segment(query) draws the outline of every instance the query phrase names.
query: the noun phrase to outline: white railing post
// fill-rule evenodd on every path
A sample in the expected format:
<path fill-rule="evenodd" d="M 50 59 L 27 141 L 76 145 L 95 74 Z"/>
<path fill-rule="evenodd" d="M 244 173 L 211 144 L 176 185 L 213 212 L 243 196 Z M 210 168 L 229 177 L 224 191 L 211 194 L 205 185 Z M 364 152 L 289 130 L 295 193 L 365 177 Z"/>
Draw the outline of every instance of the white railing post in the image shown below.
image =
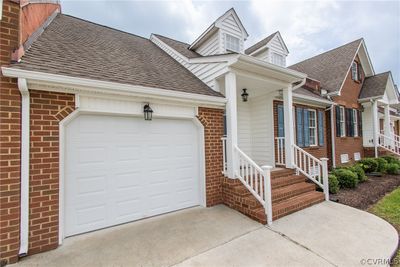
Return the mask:
<path fill-rule="evenodd" d="M 328 169 L 328 158 L 321 158 L 322 166 L 322 177 L 323 189 L 326 201 L 329 201 L 329 186 Z"/>
<path fill-rule="evenodd" d="M 262 166 L 263 173 L 264 179 L 264 207 L 267 219 L 267 223 L 270 227 L 272 224 L 272 203 L 271 184 L 271 171 L 272 167 L 270 166 Z"/>
<path fill-rule="evenodd" d="M 227 173 L 227 164 L 226 160 L 227 162 L 226 155 L 226 137 L 222 137 L 221 139 L 222 143 L 223 155 L 223 169 L 222 171 L 225 176 Z"/>

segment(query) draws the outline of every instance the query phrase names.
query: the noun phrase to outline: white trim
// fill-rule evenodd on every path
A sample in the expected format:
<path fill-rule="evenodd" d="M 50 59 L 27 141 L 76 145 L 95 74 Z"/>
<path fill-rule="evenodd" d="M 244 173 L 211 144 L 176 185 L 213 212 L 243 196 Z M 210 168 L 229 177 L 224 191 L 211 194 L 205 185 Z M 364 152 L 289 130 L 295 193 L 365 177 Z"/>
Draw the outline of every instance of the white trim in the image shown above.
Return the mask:
<path fill-rule="evenodd" d="M 332 105 L 333 102 L 328 100 L 322 99 L 315 97 L 304 95 L 293 92 L 293 94 L 292 94 L 294 98 L 302 99 L 322 104 L 326 104 L 324 105 L 317 105 L 324 107 L 328 105 Z"/>
<path fill-rule="evenodd" d="M 330 108 L 331 126 L 331 150 L 332 156 L 331 154 L 332 160 L 332 167 L 335 168 L 336 166 L 336 145 L 335 123 L 335 117 L 334 113 L 335 107 L 335 103 L 332 103 L 331 107 Z"/>
<path fill-rule="evenodd" d="M 102 112 L 87 110 L 82 110 L 76 109 L 65 118 L 59 123 L 59 245 L 62 244 L 65 237 L 65 194 L 65 150 L 66 152 L 65 143 L 65 133 L 67 125 L 70 123 L 80 115 L 85 114 L 106 115 L 110 115 L 121 116 L 124 114 L 116 113 L 111 111 L 107 112 Z M 206 177 L 205 150 L 204 127 L 195 115 L 191 120 L 195 125 L 198 129 L 199 137 L 199 173 L 198 173 L 200 189 L 199 196 L 199 201 L 200 205 L 206 207 Z M 174 119 L 189 119 L 187 118 L 182 118 L 173 116 L 169 116 L 169 118 Z M 130 114 L 130 116 L 138 117 L 136 114 Z M 162 118 L 168 118 L 166 116 Z"/>
<path fill-rule="evenodd" d="M 313 112 L 314 114 L 314 127 L 311 127 L 310 125 L 310 121 L 311 117 L 309 113 L 308 119 L 309 119 L 308 123 L 309 129 L 307 130 L 314 129 L 314 142 L 312 145 L 309 137 L 309 143 L 310 147 L 313 147 L 318 146 L 318 135 L 317 124 L 318 126 L 317 119 L 317 110 L 315 109 L 310 108 L 309 107 L 308 112 Z M 310 134 L 309 135 L 310 137 Z"/>
<path fill-rule="evenodd" d="M 21 200 L 20 213 L 20 244 L 19 255 L 23 255 L 27 254 L 28 250 L 29 240 L 29 176 L 30 154 L 30 96 L 28 88 L 26 79 L 20 78 L 18 80 L 18 88 L 20 92 L 22 97 L 21 112 L 21 167 L 21 192 L 20 196 Z"/>
<path fill-rule="evenodd" d="M 40 72 L 23 70 L 5 67 L 2 67 L 2 74 L 7 77 L 24 78 L 28 80 L 39 81 L 46 83 L 64 84 L 74 86 L 74 91 L 85 91 L 103 93 L 126 95 L 140 95 L 147 96 L 172 98 L 187 101 L 210 104 L 210 105 L 223 106 L 225 105 L 226 99 L 222 97 L 213 96 L 181 92 L 157 88 L 134 85 L 123 84 L 119 83 L 103 81 L 61 75 L 44 73 Z"/>
<path fill-rule="evenodd" d="M 340 131 L 341 129 L 340 136 L 341 137 L 345 137 L 346 135 L 346 120 L 345 107 L 343 106 L 339 106 L 340 113 L 339 116 L 340 122 L 339 120 L 340 126 Z M 343 121 L 342 118 L 342 114 L 343 116 Z M 342 128 L 342 124 L 343 122 L 343 126 Z M 343 134 L 342 132 L 343 130 Z"/>
<path fill-rule="evenodd" d="M 358 115 L 358 110 L 353 108 L 352 111 L 353 115 L 352 113 L 353 121 L 352 120 L 353 127 L 353 137 L 359 137 L 358 120 L 359 120 Z"/>

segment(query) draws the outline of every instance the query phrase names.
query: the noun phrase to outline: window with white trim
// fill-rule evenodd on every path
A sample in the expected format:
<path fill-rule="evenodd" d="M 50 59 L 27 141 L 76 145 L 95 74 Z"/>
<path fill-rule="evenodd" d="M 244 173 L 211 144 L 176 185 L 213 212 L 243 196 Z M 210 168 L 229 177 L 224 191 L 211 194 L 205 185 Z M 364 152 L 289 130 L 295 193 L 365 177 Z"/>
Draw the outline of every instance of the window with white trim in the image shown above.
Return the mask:
<path fill-rule="evenodd" d="M 226 50 L 232 51 L 235 52 L 240 52 L 240 42 L 239 38 L 233 36 L 228 34 L 226 34 Z"/>
<path fill-rule="evenodd" d="M 355 61 L 353 61 L 351 69 L 352 74 L 352 78 L 354 81 L 358 81 L 359 80 L 358 71 L 358 63 Z"/>
<path fill-rule="evenodd" d="M 281 66 L 285 66 L 285 60 L 283 55 L 272 52 L 271 55 L 271 63 L 277 65 Z"/>
<path fill-rule="evenodd" d="M 352 109 L 353 115 L 352 117 L 353 121 L 352 120 L 353 134 L 354 132 L 353 136 L 356 137 L 358 136 L 358 113 L 356 109 Z"/>
<path fill-rule="evenodd" d="M 346 132 L 345 129 L 345 108 L 341 106 L 340 109 L 340 136 L 343 137 L 344 137 Z"/>
<path fill-rule="evenodd" d="M 316 110 L 310 110 L 312 109 L 308 110 L 309 116 L 309 142 L 310 146 L 316 146 L 317 144 L 317 125 Z"/>

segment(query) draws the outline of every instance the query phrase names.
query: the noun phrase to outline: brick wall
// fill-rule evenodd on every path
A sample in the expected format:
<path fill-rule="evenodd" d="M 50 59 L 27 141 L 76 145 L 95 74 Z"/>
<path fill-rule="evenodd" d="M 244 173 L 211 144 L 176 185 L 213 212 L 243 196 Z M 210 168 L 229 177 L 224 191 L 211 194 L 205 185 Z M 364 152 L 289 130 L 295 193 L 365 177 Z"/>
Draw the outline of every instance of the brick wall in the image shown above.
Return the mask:
<path fill-rule="evenodd" d="M 29 248 L 28 253 L 32 254 L 48 250 L 58 246 L 59 204 L 59 122 L 73 111 L 75 106 L 74 101 L 74 95 L 59 93 L 31 90 L 30 93 L 31 106 L 30 111 L 30 134 L 31 138 L 30 151 L 30 204 L 29 208 L 30 212 L 29 223 Z"/>
<path fill-rule="evenodd" d="M 220 109 L 205 108 L 201 107 L 198 110 L 198 117 L 204 128 L 205 150 L 206 184 L 206 205 L 209 206 L 217 205 L 222 203 L 222 181 L 223 177 L 222 173 L 223 163 L 222 144 L 221 139 L 224 133 L 223 122 L 223 115 L 224 111 Z"/>
<path fill-rule="evenodd" d="M 0 230 L 0 256 L 2 263 L 12 263 L 18 260 L 19 240 L 20 200 L 20 135 L 21 97 L 17 85 L 17 80 L 5 77 L 0 74 Z M 0 22 L 0 65 L 9 65 L 11 58 L 11 54 L 14 49 L 18 47 L 19 42 L 18 38 L 19 18 L 19 5 L 8 0 L 4 0 L 2 19 Z"/>
<path fill-rule="evenodd" d="M 304 150 L 311 154 L 315 157 L 319 159 L 325 157 L 329 157 L 327 145 L 329 134 L 327 124 L 327 116 L 324 116 L 324 130 L 325 128 L 324 137 L 324 145 L 322 146 L 319 145 L 314 147 L 303 147 Z M 278 136 L 278 115 L 277 106 L 284 103 L 281 101 L 274 101 L 274 137 Z M 317 119 L 318 121 L 318 111 L 323 111 L 326 109 L 295 103 L 292 105 L 295 107 L 304 108 L 308 108 L 313 109 L 317 111 Z M 277 157 L 277 145 L 275 141 L 275 157 Z M 296 134 L 295 135 L 295 144 L 296 142 Z M 318 140 L 318 135 L 317 136 L 317 142 Z M 317 126 L 318 126 L 318 122 L 317 121 Z M 318 130 L 317 129 L 317 134 L 318 134 Z M 296 133 L 296 129 L 294 129 Z M 296 112 L 295 115 L 296 117 Z"/>
<path fill-rule="evenodd" d="M 344 82 L 340 96 L 333 97 L 334 102 L 347 108 L 361 109 L 361 106 L 358 102 L 358 98 L 360 91 L 362 87 L 362 82 L 354 81 L 353 82 L 350 70 Z M 340 155 L 345 153 L 349 155 L 350 162 L 354 161 L 354 152 L 360 152 L 362 158 L 364 155 L 363 142 L 362 137 L 336 137 L 336 123 L 334 123 L 335 143 L 335 153 L 336 165 L 341 165 L 340 159 Z M 334 118 L 336 118 L 336 110 L 334 110 Z M 358 57 L 356 57 L 356 61 L 360 62 L 359 61 Z M 362 80 L 364 79 L 364 75 L 362 75 Z"/>

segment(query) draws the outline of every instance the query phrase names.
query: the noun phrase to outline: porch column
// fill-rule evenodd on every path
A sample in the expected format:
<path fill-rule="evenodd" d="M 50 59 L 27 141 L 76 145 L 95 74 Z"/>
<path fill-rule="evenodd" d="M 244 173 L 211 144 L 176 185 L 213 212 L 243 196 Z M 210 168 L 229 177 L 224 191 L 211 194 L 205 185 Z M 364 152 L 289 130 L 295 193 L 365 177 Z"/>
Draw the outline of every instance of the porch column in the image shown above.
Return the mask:
<path fill-rule="evenodd" d="M 293 166 L 294 158 L 293 149 L 292 147 L 294 143 L 294 135 L 293 118 L 293 114 L 292 109 L 293 111 L 292 92 L 292 85 L 291 85 L 286 88 L 283 89 L 283 93 L 284 115 L 284 123 L 285 145 L 285 163 L 287 168 L 292 168 Z"/>
<path fill-rule="evenodd" d="M 227 158 L 227 176 L 230 178 L 235 178 L 235 165 L 237 160 L 235 156 L 234 150 L 234 146 L 237 146 L 238 141 L 237 126 L 237 104 L 236 81 L 236 73 L 229 72 L 225 77 L 225 97 L 227 98 L 226 111 L 227 135 L 227 144 L 226 148 Z"/>
<path fill-rule="evenodd" d="M 384 134 L 389 137 L 391 137 L 391 133 L 390 118 L 390 109 L 388 103 L 384 108 Z"/>
<path fill-rule="evenodd" d="M 380 124 L 379 126 L 378 111 L 377 101 L 375 100 L 372 104 L 372 112 L 373 132 L 373 137 L 375 153 L 375 157 L 378 157 L 378 150 L 379 134 Z"/>

